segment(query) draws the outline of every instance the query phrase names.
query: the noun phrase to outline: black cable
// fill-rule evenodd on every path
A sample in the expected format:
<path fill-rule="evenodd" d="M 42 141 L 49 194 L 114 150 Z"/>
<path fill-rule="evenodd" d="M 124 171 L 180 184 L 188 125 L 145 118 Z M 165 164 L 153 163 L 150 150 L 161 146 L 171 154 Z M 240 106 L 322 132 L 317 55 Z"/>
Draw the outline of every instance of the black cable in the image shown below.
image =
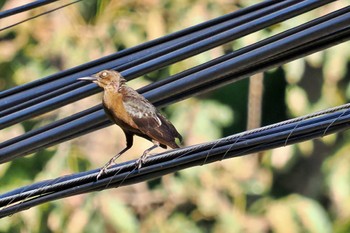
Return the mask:
<path fill-rule="evenodd" d="M 198 53 L 242 36 L 262 28 L 266 26 L 271 25 L 311 9 L 320 5 L 325 4 L 325 2 L 315 1 L 305 1 L 300 3 L 300 1 L 285 1 L 278 7 L 283 7 L 283 4 L 291 4 L 292 2 L 296 5 L 290 6 L 286 9 L 282 8 L 282 10 L 278 11 L 276 5 L 272 8 L 268 8 L 270 14 L 261 18 L 255 19 L 248 24 L 244 24 L 230 29 L 225 25 L 217 31 L 219 32 L 225 29 L 227 30 L 217 34 L 212 34 L 212 28 L 210 28 L 210 33 L 201 34 L 199 39 L 206 38 L 202 40 L 186 46 L 191 40 L 187 40 L 182 43 L 176 44 L 172 47 L 153 53 L 148 53 L 152 55 L 136 60 L 142 63 L 124 71 L 121 66 L 117 69 L 128 79 L 134 78 L 143 73 L 148 72 L 170 64 Z M 62 95 L 19 111 L 7 116 L 0 118 L 0 127 L 7 127 L 21 121 L 38 115 L 44 113 L 46 109 L 51 110 L 69 103 L 77 99 L 85 97 L 94 93 L 99 89 L 94 85 L 86 85 L 67 94 Z M 252 14 L 246 19 L 241 20 L 244 22 L 249 19 L 255 18 L 256 14 Z M 199 40 L 194 36 L 193 41 Z M 232 26 L 234 26 L 238 23 L 234 22 Z M 208 38 L 205 37 L 211 35 L 213 36 Z M 75 98 L 70 98 L 73 94 Z M 127 68 L 128 64 L 125 65 Z M 170 52 L 173 48 L 174 50 Z"/>
<path fill-rule="evenodd" d="M 98 170 L 90 171 L 57 178 L 53 180 L 44 181 L 17 189 L 5 194 L 0 195 L 0 206 L 5 207 L 0 210 L 0 218 L 45 202 L 62 198 L 83 193 L 132 184 L 153 178 L 189 167 L 206 164 L 225 159 L 296 143 L 302 141 L 319 137 L 342 130 L 349 128 L 350 116 L 349 105 L 336 108 L 337 110 L 332 109 L 313 116 L 306 116 L 239 134 L 228 137 L 207 143 L 162 153 L 148 158 L 142 169 L 135 171 L 135 160 L 113 166 L 102 179 L 95 181 Z"/>
<path fill-rule="evenodd" d="M 340 124 L 339 117 L 344 116 L 350 108 L 350 104 L 346 104 L 338 107 L 328 109 L 324 111 L 315 112 L 315 113 L 267 126 L 257 129 L 220 139 L 210 143 L 206 143 L 185 148 L 170 152 L 166 152 L 167 156 L 162 157 L 166 159 L 170 157 L 173 158 L 177 158 L 181 155 L 188 152 L 192 151 L 194 147 L 198 150 L 211 149 L 214 147 L 212 146 L 218 147 L 228 142 L 233 142 L 237 143 L 251 138 L 251 135 L 259 136 L 260 137 L 268 135 L 279 132 L 289 131 L 293 132 L 293 135 L 297 135 L 297 132 L 293 131 L 297 128 L 301 129 L 301 127 L 306 126 L 311 124 L 304 121 L 311 119 L 313 124 L 322 122 L 327 121 L 329 122 L 324 123 L 330 125 L 330 122 L 336 122 Z M 85 177 L 91 173 L 94 173 L 94 171 L 88 171 L 83 173 L 75 174 L 70 176 L 66 176 L 55 179 L 55 183 L 50 181 L 51 184 L 50 187 L 46 187 L 48 183 L 47 181 L 44 181 L 17 189 L 0 196 L 0 198 L 9 198 L 14 200 L 12 195 L 20 193 L 22 195 L 28 195 L 28 192 L 34 190 L 37 192 L 39 188 L 45 186 L 46 191 L 49 192 L 60 190 L 63 187 L 55 185 L 58 181 L 62 182 L 74 179 L 78 177 Z M 6 203 L 5 199 L 1 199 L 0 206 L 4 203 Z M 29 195 L 37 195 L 38 193 L 32 193 Z M 152 163 L 157 163 L 160 161 L 155 161 Z M 73 183 L 73 185 L 78 185 L 77 183 Z M 130 163 L 130 161 L 125 163 L 126 164 Z M 120 163 L 119 167 L 123 165 Z M 310 126 L 309 129 L 313 129 Z M 291 135 L 289 133 L 289 138 Z"/>
<path fill-rule="evenodd" d="M 46 14 L 48 14 L 63 8 L 76 3 L 82 0 L 76 0 L 74 1 L 61 6 L 55 8 L 50 10 L 34 16 L 30 17 L 26 19 L 10 25 L 2 28 L 0 28 L 0 32 L 8 29 L 23 23 L 31 20 L 37 18 Z"/>
<path fill-rule="evenodd" d="M 20 6 L 10 9 L 0 12 L 0 19 L 14 15 L 20 13 L 31 10 L 38 7 L 57 1 L 58 0 L 36 0 L 36 1 L 28 3 L 24 5 Z"/>
<path fill-rule="evenodd" d="M 101 112 L 101 118 L 103 116 L 103 112 Z M 43 139 L 47 137 L 42 137 Z M 71 132 L 71 130 L 68 131 Z"/>
<path fill-rule="evenodd" d="M 0 210 L 0 216 L 6 216 L 44 202 L 82 193 L 131 184 L 189 167 L 220 160 L 227 157 L 231 157 L 273 148 L 321 136 L 349 128 L 349 117 L 348 106 L 342 110 L 315 117 L 306 116 L 296 121 L 290 121 L 222 139 L 214 142 L 163 153 L 157 156 L 149 158 L 143 168 L 139 171 L 134 170 L 134 160 L 111 168 L 104 178 L 95 182 L 97 170 L 82 173 L 58 178 L 53 181 L 46 181 L 20 188 L 0 196 L 0 205 L 8 206 Z M 348 19 L 348 14 L 344 14 L 326 25 L 319 26 L 321 37 L 313 37 L 314 27 L 311 31 L 310 37 L 306 36 L 306 31 L 300 33 L 305 37 L 298 37 L 306 40 L 301 42 L 298 47 L 287 47 L 285 51 L 274 52 L 257 60 L 256 64 L 246 65 L 235 71 L 235 75 L 241 75 L 250 68 L 266 69 L 268 65 L 273 66 L 291 58 L 291 56 L 301 56 L 301 54 L 307 54 L 320 48 L 325 48 L 349 38 L 349 27 L 343 22 Z M 95 118 L 86 116 L 83 130 L 70 121 L 64 118 L 65 123 L 76 129 L 76 134 L 82 134 L 87 130 L 92 131 L 96 127 L 103 127 L 106 122 L 102 120 L 96 125 L 90 124 L 90 120 Z M 73 137 L 75 135 L 63 133 L 63 129 L 69 129 L 55 122 L 58 131 L 54 132 L 52 136 L 58 135 L 51 143 Z M 214 79 L 202 85 L 195 86 L 183 93 L 188 94 L 199 88 L 212 84 Z M 228 72 L 224 77 L 214 82 L 228 81 L 232 73 Z M 156 98 L 158 94 L 154 91 L 144 95 Z M 181 93 L 176 96 L 169 96 L 168 101 L 173 98 L 178 101 Z M 98 115 L 99 108 L 95 107 L 93 112 Z M 79 117 L 84 117 L 84 114 L 78 113 Z M 209 89 L 200 89 L 204 92 Z M 28 139 L 35 135 L 32 131 L 32 135 Z M 22 203 L 14 203 L 22 200 Z M 302 51 L 300 48 L 309 50 Z M 8 140 L 4 143 L 9 145 Z M 326 28 L 331 30 L 326 32 Z"/>
<path fill-rule="evenodd" d="M 59 107 L 74 101 L 75 100 L 70 97 L 81 98 L 95 93 L 100 90 L 93 85 L 87 85 L 87 83 L 81 82 L 76 82 L 76 78 L 87 75 L 83 73 L 75 73 L 72 77 L 68 77 L 70 82 L 74 82 L 72 85 L 77 89 L 68 93 L 62 92 L 63 89 L 70 90 L 70 85 L 67 86 L 66 83 L 62 83 L 62 80 L 56 78 L 54 81 L 48 84 L 49 88 L 53 90 L 53 93 L 48 91 L 47 89 L 37 85 L 30 90 L 30 93 L 17 92 L 19 93 L 9 92 L 3 95 L 11 94 L 11 96 L 7 98 L 3 98 L 0 102 L 4 110 L 0 114 L 1 115 L 0 122 L 0 129 L 4 128 L 29 118 Z M 118 62 L 119 66 L 125 64 L 138 64 L 137 60 L 131 58 L 134 57 L 143 57 L 136 51 L 139 49 L 130 49 L 119 52 Z M 158 52 L 163 50 L 156 44 L 151 52 L 147 47 L 146 44 L 152 45 L 152 43 L 147 43 L 141 48 L 144 56 L 149 57 L 150 54 L 155 54 L 157 50 Z M 243 14 L 241 13 L 253 11 L 248 9 L 233 13 L 231 17 L 233 20 Z M 105 66 L 109 64 L 103 64 L 103 67 L 96 68 L 87 70 L 90 74 L 99 71 L 100 69 L 111 68 L 110 64 L 108 68 Z M 190 41 L 186 35 L 182 37 L 182 41 L 170 40 L 172 42 L 176 45 L 187 40 Z M 169 49 L 170 45 L 165 39 L 165 43 L 161 44 L 163 49 Z M 196 30 L 200 30 L 200 24 L 193 33 L 197 33 Z M 208 27 L 212 24 L 209 23 L 203 23 Z M 221 20 L 212 20 L 222 24 Z M 252 7 L 256 11 L 261 9 Z M 76 86 L 85 86 L 81 88 L 76 88 Z M 38 80 L 32 83 L 38 84 Z M 171 35 L 166 37 L 171 39 Z M 219 17 L 222 18 L 231 18 L 229 17 Z M 223 21 L 224 25 L 228 22 Z M 50 99 L 46 97 L 55 97 Z M 174 33 L 180 35 L 182 33 Z M 196 39 L 196 35 L 192 38 Z M 44 100 L 44 103 L 39 101 Z M 128 63 L 129 60 L 133 60 L 132 61 Z M 23 109 L 22 107 L 27 107 Z"/>
<path fill-rule="evenodd" d="M 140 93 L 144 93 L 156 88 L 194 73 L 204 69 L 205 68 L 210 67 L 219 63 L 246 53 L 259 48 L 265 45 L 271 44 L 278 40 L 282 40 L 287 37 L 305 30 L 311 27 L 330 20 L 345 13 L 349 12 L 349 6 L 344 8 L 340 9 L 318 18 L 278 34 L 270 37 L 258 42 L 235 51 L 224 55 L 218 58 L 212 60 L 203 64 L 174 75 L 172 76 L 154 83 L 152 83 L 140 89 Z"/>
<path fill-rule="evenodd" d="M 38 148 L 28 152 L 25 154 L 31 154 L 44 147 L 46 148 L 68 140 L 69 140 L 108 126 L 111 124 L 108 120 L 103 121 L 97 125 L 92 125 L 87 128 L 82 128 L 80 131 L 55 140 L 48 144 L 42 145 Z M 339 35 L 342 36 L 336 39 L 332 38 L 327 38 L 327 40 L 320 40 L 316 42 L 310 48 L 305 48 L 313 50 L 305 50 L 310 54 L 332 46 L 348 40 L 350 39 L 350 30 L 341 32 Z M 289 56 L 284 57 L 277 61 L 278 63 L 273 62 L 265 64 L 261 64 L 261 66 L 256 67 L 252 70 L 247 72 L 238 74 L 236 77 L 246 77 L 255 73 L 258 71 L 262 71 L 266 70 L 266 66 L 270 68 L 274 67 L 278 64 L 282 64 L 288 61 L 295 60 L 293 59 L 301 57 L 306 54 L 303 46 L 299 50 L 302 52 L 296 51 L 296 54 L 292 54 Z M 212 90 L 215 86 L 218 87 L 222 86 L 228 83 L 232 82 L 232 80 L 224 79 L 218 82 L 204 86 L 205 87 L 201 86 L 194 92 L 198 94 L 198 90 L 201 94 L 209 90 Z M 183 99 L 190 95 L 190 93 L 186 92 L 176 98 L 178 101 Z M 168 100 L 172 102 L 162 103 L 158 103 L 158 106 L 166 105 L 173 102 L 172 100 Z"/>
<path fill-rule="evenodd" d="M 147 53 L 145 53 L 146 59 L 142 59 L 144 60 L 142 61 L 150 59 L 150 55 L 155 56 L 159 55 L 164 50 L 168 50 L 175 46 L 169 46 L 169 45 L 162 48 L 164 49 L 155 48 L 155 50 L 151 51 L 147 51 Z M 124 61 L 119 57 L 118 61 L 120 66 L 121 65 L 125 67 L 126 66 L 122 64 L 126 64 L 130 67 L 134 66 L 138 64 L 140 59 L 135 59 L 131 62 Z M 5 104 L 12 106 L 13 109 L 16 103 L 23 103 L 23 101 L 27 101 L 28 100 L 23 98 L 23 95 L 19 95 L 19 99 L 15 99 L 17 100 L 14 103 L 9 100 L 4 100 Z M 76 94 L 80 95 L 84 94 L 86 95 L 90 95 L 92 89 L 99 90 L 93 85 L 89 85 L 86 89 Z M 194 40 L 198 40 L 196 36 L 191 39 L 190 41 L 189 38 L 184 39 L 186 40 L 181 41 L 180 46 L 184 43 L 188 43 Z M 26 111 L 22 111 L 20 115 L 24 117 L 29 117 L 30 112 Z M 5 123 L 10 121 L 11 120 L 4 118 L 6 119 L 0 119 L 0 123 L 5 127 L 6 125 Z M 44 88 L 40 88 L 39 93 L 39 94 L 43 93 L 44 94 L 48 92 Z M 46 106 L 42 105 L 41 104 L 41 108 L 45 109 L 44 108 L 49 105 L 52 106 L 52 104 L 47 102 Z M 131 54 L 130 56 L 136 57 L 140 57 L 140 55 L 138 54 Z M 74 85 L 76 85 L 76 81 L 75 83 L 77 77 L 74 77 L 74 79 L 69 81 L 74 82 Z M 60 99 L 55 102 L 57 103 L 66 103 Z M 241 14 L 236 13 L 238 14 L 232 14 L 236 16 L 232 18 L 234 19 Z M 17 118 L 19 116 L 13 115 L 12 116 L 13 118 Z M 86 85 L 86 83 L 81 83 L 81 82 L 78 84 L 82 85 Z M 179 42 L 173 44 L 176 46 L 178 46 Z M 60 85 L 62 85 L 66 87 L 67 85 L 60 83 Z M 124 67 L 118 67 L 118 69 L 122 69 Z M 133 60 L 129 58 L 128 58 L 127 60 Z M 223 23 L 227 24 L 227 21 Z M 12 124 L 17 122 L 13 122 L 10 124 Z M 218 29 L 222 30 L 221 28 Z M 58 85 L 53 86 L 54 87 Z M 13 98 L 13 96 L 10 97 Z M 3 106 L 6 107 L 6 105 Z M 254 16 L 256 15 L 255 13 Z M 39 92 L 34 92 L 37 93 Z"/>
<path fill-rule="evenodd" d="M 284 56 L 285 57 L 287 52 L 297 50 L 303 52 L 299 47 L 309 43 L 310 46 L 315 43 L 323 37 L 333 36 L 333 34 L 350 28 L 348 23 L 350 19 L 350 7 L 347 7 L 342 15 L 336 17 L 331 20 L 326 21 L 296 33 L 262 46 L 256 49 L 248 51 L 216 64 L 192 74 L 188 77 L 184 77 L 170 83 L 157 87 L 157 91 L 158 95 L 154 96 L 152 100 L 157 104 L 156 99 L 163 99 L 158 104 L 165 102 L 168 103 L 181 99 L 178 94 L 182 95 L 186 92 L 193 97 L 193 93 L 199 94 L 202 93 L 198 90 L 199 86 L 210 86 L 210 90 L 218 88 L 218 83 L 220 79 L 228 77 L 232 83 L 232 75 L 242 72 L 252 66 L 255 66 L 266 61 L 271 62 L 272 58 Z M 204 92 L 209 90 L 205 87 Z M 264 66 L 264 70 L 269 67 Z M 144 95 L 147 96 L 147 91 Z M 307 52 L 305 50 L 303 54 Z"/>
<path fill-rule="evenodd" d="M 151 41 L 149 41 L 131 48 L 125 49 L 116 53 L 81 65 L 32 82 L 9 89 L 1 92 L 0 94 L 0 98 L 9 97 L 24 91 L 46 84 L 55 83 L 54 87 L 67 86 L 67 85 L 75 82 L 75 79 L 60 80 L 70 75 L 85 71 L 88 73 L 82 73 L 82 75 L 86 75 L 96 73 L 94 67 L 99 65 L 100 69 L 107 69 L 113 67 L 112 65 L 107 63 L 118 61 L 122 59 L 122 62 L 116 63 L 115 67 L 129 62 L 144 56 L 148 53 L 152 53 L 169 46 L 173 43 L 178 43 L 188 39 L 192 35 L 197 35 L 202 31 L 210 27 L 214 27 L 229 20 L 235 19 L 244 15 L 248 15 L 252 12 L 254 12 L 277 3 L 273 1 L 264 1 L 264 2 L 251 6 L 205 22 L 165 36 Z M 43 88 L 47 94 L 50 90 L 50 88 Z M 21 100 L 15 100 L 13 101 L 21 102 Z M 3 100 L 2 104 L 7 104 Z M 128 56 L 128 59 L 123 58 Z M 9 99 L 7 102 L 11 102 Z M 58 80 L 62 82 L 57 82 Z"/>
<path fill-rule="evenodd" d="M 79 132 L 81 129 L 80 124 L 84 125 L 88 125 L 89 121 L 90 121 L 89 116 L 94 118 L 93 126 L 97 125 L 105 120 L 105 116 L 103 112 L 99 111 L 95 111 L 88 116 L 83 116 L 73 121 L 67 123 L 66 126 L 70 128 L 71 132 L 66 132 L 66 128 L 62 127 L 58 127 L 50 128 L 42 133 L 34 135 L 36 137 L 29 137 L 29 140 L 24 140 L 20 142 L 22 142 L 21 147 L 17 147 L 13 144 L 9 144 L 9 145 L 1 149 L 1 153 L 5 156 L 3 156 L 1 162 L 6 162 L 11 160 L 16 157 L 17 157 L 17 153 L 21 154 L 25 153 L 29 150 L 37 150 L 38 142 L 40 143 L 45 142 L 45 144 L 51 143 L 57 138 L 64 137 L 68 134 L 72 132 Z M 55 135 L 51 137 L 47 137 L 47 134 Z"/>
<path fill-rule="evenodd" d="M 331 17 L 325 16 L 327 20 L 332 19 L 332 24 L 328 24 L 327 21 L 320 21 L 320 24 L 316 24 L 311 27 L 306 28 L 302 27 L 303 31 L 302 36 L 309 39 L 304 42 L 298 34 L 294 37 L 288 32 L 286 32 L 287 37 L 281 37 L 281 34 L 274 36 L 279 38 L 279 44 L 273 39 L 266 39 L 273 45 L 280 46 L 277 48 L 266 49 L 267 44 L 260 42 L 268 53 L 267 57 L 262 57 L 261 61 L 257 58 L 261 56 L 257 53 L 252 54 L 253 59 L 247 60 L 245 70 L 241 70 L 241 66 L 232 67 L 232 72 L 236 72 L 228 77 L 220 78 L 224 72 L 216 67 L 213 62 L 209 62 L 210 66 L 203 68 L 214 70 L 215 74 L 213 75 L 209 72 L 202 72 L 208 78 L 212 79 L 210 83 L 203 85 L 201 81 L 197 81 L 195 86 L 200 89 L 185 91 L 181 85 L 178 86 L 174 85 L 170 89 L 162 90 L 162 86 L 151 92 L 145 93 L 145 96 L 153 102 L 157 100 L 156 105 L 159 107 L 195 94 L 201 91 L 210 90 L 222 85 L 222 82 L 228 83 L 243 77 L 248 73 L 253 73 L 270 67 L 280 63 L 284 60 L 292 60 L 295 56 L 299 57 L 301 53 L 304 54 L 308 51 L 308 47 L 301 47 L 302 43 L 311 42 L 307 46 L 311 46 L 312 48 L 320 42 L 323 42 L 321 29 L 323 28 L 323 32 L 332 36 L 336 36 L 338 34 L 332 34 L 333 31 L 343 27 L 341 26 L 347 22 L 348 18 L 342 18 L 347 11 L 341 10 L 342 15 L 334 14 L 338 17 Z M 111 124 L 104 115 L 103 111 L 101 108 L 96 117 L 84 116 L 84 122 L 76 118 L 72 117 L 73 123 L 66 119 L 64 124 L 57 124 L 58 129 L 51 129 L 51 125 L 44 130 L 41 130 L 39 134 L 31 134 L 30 137 L 22 135 L 22 138 L 16 138 L 12 139 L 11 143 L 5 142 L 0 144 L 0 162 L 6 162 L 18 156 L 22 156 L 34 151 L 53 144 L 56 142 L 62 142 L 62 138 L 70 139 L 84 133 L 84 128 L 88 127 L 90 132 L 93 124 L 99 124 L 97 128 L 101 128 Z M 295 39 L 288 41 L 292 48 L 300 49 L 291 58 L 289 52 L 289 47 L 284 46 L 289 36 Z M 257 62 L 265 61 L 270 56 L 274 57 L 279 54 L 285 54 L 284 56 L 272 62 L 268 60 L 267 65 L 263 66 Z M 176 93 L 178 88 L 184 90 L 176 97 L 166 99 L 167 93 Z M 193 82 L 193 75 L 197 75 L 197 72 L 189 76 L 182 77 L 179 81 Z M 314 38 L 315 34 L 310 33 L 313 31 L 320 37 Z M 325 30 L 327 25 L 333 28 L 329 30 Z M 220 64 L 224 64 L 219 57 Z M 323 48 L 328 45 L 323 45 L 319 48 Z M 237 54 L 242 54 L 239 50 Z M 165 101 L 161 101 L 163 97 Z M 249 53 L 242 53 L 245 55 Z M 337 41 L 332 43 L 338 43 Z M 337 23 L 342 22 L 342 24 Z"/>

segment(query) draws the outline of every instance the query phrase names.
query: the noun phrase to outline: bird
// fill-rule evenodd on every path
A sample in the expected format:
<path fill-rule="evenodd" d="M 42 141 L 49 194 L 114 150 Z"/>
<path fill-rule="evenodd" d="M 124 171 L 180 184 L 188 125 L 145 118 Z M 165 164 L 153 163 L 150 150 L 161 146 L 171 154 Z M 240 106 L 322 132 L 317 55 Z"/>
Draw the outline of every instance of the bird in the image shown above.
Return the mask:
<path fill-rule="evenodd" d="M 126 84 L 126 79 L 118 72 L 114 70 L 103 70 L 93 75 L 86 77 L 78 78 L 78 80 L 85 81 L 90 81 L 96 84 L 103 89 L 103 95 L 102 102 L 103 108 L 108 118 L 122 129 L 125 135 L 126 141 L 126 147 L 110 159 L 100 170 L 97 176 L 97 180 L 105 173 L 106 173 L 109 167 L 113 165 L 118 158 L 133 146 L 133 139 L 134 135 L 144 138 L 152 142 L 153 146 L 145 150 L 140 158 L 136 162 L 137 169 L 140 169 L 150 151 L 158 147 L 166 149 L 168 147 L 175 149 L 180 147 L 176 142 L 176 137 L 181 143 L 182 137 L 170 121 L 157 110 L 157 108 L 144 97 L 135 90 Z"/>

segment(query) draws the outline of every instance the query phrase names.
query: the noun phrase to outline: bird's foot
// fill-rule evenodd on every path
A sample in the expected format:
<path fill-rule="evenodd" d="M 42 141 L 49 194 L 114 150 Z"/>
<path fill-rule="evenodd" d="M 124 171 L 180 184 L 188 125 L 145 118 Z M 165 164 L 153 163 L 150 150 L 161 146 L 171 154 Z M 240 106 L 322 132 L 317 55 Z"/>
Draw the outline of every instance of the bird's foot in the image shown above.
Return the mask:
<path fill-rule="evenodd" d="M 109 167 L 113 164 L 114 164 L 114 159 L 112 159 L 102 167 L 96 177 L 96 180 L 98 180 L 102 175 L 106 173 Z"/>
<path fill-rule="evenodd" d="M 141 168 L 144 162 L 141 158 L 140 158 L 136 160 L 135 165 L 136 168 L 139 169 Z"/>
<path fill-rule="evenodd" d="M 146 155 L 142 155 L 139 159 L 137 159 L 135 163 L 135 167 L 138 169 L 140 169 L 145 162 L 146 161 L 146 157 L 147 153 Z"/>
<path fill-rule="evenodd" d="M 107 169 L 108 168 L 102 167 L 104 168 L 101 168 L 96 178 L 96 180 L 100 180 L 99 179 L 102 175 L 106 173 Z"/>

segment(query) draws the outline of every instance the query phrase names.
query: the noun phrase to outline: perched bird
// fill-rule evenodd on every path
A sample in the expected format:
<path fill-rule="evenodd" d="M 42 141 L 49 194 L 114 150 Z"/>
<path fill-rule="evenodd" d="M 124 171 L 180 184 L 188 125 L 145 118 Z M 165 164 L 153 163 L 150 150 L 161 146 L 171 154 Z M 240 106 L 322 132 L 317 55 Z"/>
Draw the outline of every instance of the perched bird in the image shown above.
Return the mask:
<path fill-rule="evenodd" d="M 106 172 L 109 167 L 113 164 L 115 160 L 132 147 L 133 143 L 133 136 L 136 135 L 144 138 L 153 142 L 153 146 L 144 151 L 143 155 L 138 159 L 136 164 L 139 169 L 150 151 L 159 146 L 163 148 L 171 147 L 172 148 L 179 148 L 175 141 L 176 137 L 181 141 L 182 137 L 175 128 L 170 121 L 165 118 L 150 102 L 132 88 L 126 85 L 126 81 L 119 72 L 112 70 L 104 70 L 90 77 L 79 78 L 78 80 L 91 81 L 95 83 L 104 89 L 103 98 L 103 106 L 106 114 L 110 119 L 113 122 L 121 127 L 125 134 L 126 140 L 126 147 L 113 157 L 102 167 L 97 177 L 97 179 Z"/>

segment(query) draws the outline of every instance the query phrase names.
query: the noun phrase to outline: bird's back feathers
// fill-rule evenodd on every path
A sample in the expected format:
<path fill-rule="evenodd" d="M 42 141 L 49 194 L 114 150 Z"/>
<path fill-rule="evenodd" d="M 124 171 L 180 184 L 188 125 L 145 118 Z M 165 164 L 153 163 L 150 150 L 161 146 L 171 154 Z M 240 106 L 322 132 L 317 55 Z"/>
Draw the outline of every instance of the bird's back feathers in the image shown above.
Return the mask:
<path fill-rule="evenodd" d="M 175 143 L 175 138 L 182 140 L 182 138 L 170 121 L 169 121 L 145 98 L 133 89 L 125 85 L 118 88 L 118 92 L 107 90 L 105 90 L 103 101 L 104 109 L 111 120 L 122 128 L 126 134 L 135 134 L 149 140 L 154 140 L 160 143 L 162 147 L 168 146 L 172 148 L 176 148 L 180 147 Z"/>
<path fill-rule="evenodd" d="M 182 138 L 170 121 L 169 121 L 145 98 L 130 87 L 125 86 L 120 89 L 122 95 L 123 103 L 125 109 L 139 130 L 143 133 L 147 135 L 154 140 L 159 142 L 172 148 L 176 148 L 180 147 L 175 143 L 175 138 L 182 140 Z"/>

